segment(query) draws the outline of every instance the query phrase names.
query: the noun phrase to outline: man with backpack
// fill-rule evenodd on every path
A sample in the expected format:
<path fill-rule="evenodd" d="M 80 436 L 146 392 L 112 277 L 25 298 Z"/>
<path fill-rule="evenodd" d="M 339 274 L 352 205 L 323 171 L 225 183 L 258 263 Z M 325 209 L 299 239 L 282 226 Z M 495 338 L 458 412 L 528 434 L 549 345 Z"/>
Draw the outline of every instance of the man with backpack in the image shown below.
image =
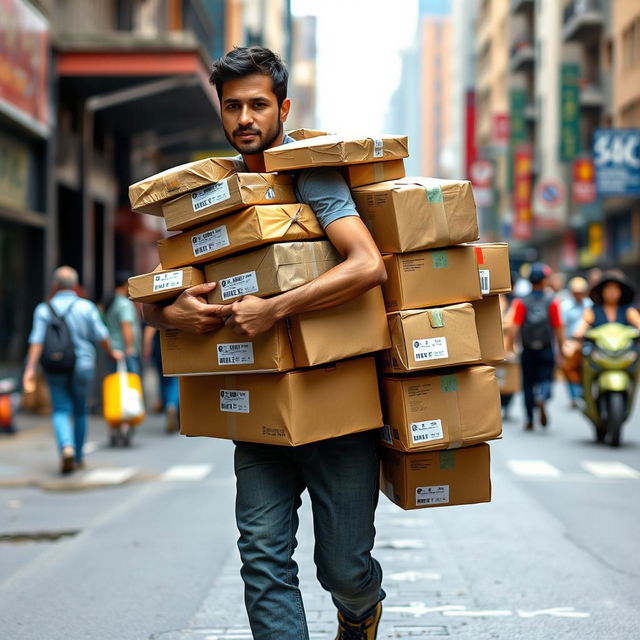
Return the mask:
<path fill-rule="evenodd" d="M 551 387 L 555 368 L 556 358 L 561 359 L 561 347 L 564 341 L 564 334 L 558 299 L 551 293 L 545 291 L 547 279 L 552 272 L 547 265 L 540 263 L 533 263 L 529 277 L 532 287 L 531 292 L 522 298 L 514 300 L 512 312 L 512 327 L 509 333 L 508 350 L 512 351 L 516 338 L 520 335 L 522 346 L 521 358 L 522 382 L 527 420 L 524 430 L 532 430 L 534 426 L 534 408 L 538 407 L 541 426 L 547 427 L 548 419 L 545 408 L 545 403 L 551 396 Z M 557 347 L 554 352 L 554 341 Z"/>
<path fill-rule="evenodd" d="M 66 474 L 83 467 L 83 449 L 87 427 L 87 398 L 95 371 L 95 343 L 99 343 L 115 361 L 123 357 L 122 353 L 111 348 L 107 330 L 96 306 L 90 301 L 79 297 L 76 292 L 78 285 L 78 274 L 72 267 L 62 266 L 55 271 L 53 277 L 53 294 L 49 301 L 40 303 L 35 310 L 32 330 L 29 339 L 29 347 L 23 379 L 23 389 L 29 393 L 35 386 L 36 368 L 39 361 L 44 370 L 50 390 L 53 409 L 52 420 L 61 459 L 61 473 Z"/>

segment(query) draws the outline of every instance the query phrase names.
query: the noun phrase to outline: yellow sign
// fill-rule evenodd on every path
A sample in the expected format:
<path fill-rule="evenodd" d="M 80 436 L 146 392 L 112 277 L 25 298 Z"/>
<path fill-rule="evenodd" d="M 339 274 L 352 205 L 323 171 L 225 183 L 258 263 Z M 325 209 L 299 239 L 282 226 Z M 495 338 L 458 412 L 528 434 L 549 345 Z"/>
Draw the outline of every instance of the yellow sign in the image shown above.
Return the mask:
<path fill-rule="evenodd" d="M 20 210 L 27 209 L 28 205 L 29 152 L 27 146 L 14 138 L 0 133 L 0 205 L 4 204 Z"/>

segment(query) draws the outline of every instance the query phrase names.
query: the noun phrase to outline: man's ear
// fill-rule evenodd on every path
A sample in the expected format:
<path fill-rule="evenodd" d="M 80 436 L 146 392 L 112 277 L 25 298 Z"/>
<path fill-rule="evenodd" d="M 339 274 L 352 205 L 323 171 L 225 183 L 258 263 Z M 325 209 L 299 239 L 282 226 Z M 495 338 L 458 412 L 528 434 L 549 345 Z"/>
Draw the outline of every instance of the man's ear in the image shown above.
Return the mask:
<path fill-rule="evenodd" d="M 280 122 L 283 123 L 287 120 L 291 105 L 291 102 L 289 98 L 285 98 L 282 103 L 280 110 Z"/>

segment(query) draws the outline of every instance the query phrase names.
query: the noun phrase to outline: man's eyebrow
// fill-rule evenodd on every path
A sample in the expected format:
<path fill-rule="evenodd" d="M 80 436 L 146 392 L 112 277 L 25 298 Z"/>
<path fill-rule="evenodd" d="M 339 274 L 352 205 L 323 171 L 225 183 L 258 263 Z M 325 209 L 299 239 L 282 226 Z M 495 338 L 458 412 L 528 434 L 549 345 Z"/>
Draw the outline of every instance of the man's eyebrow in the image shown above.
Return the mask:
<path fill-rule="evenodd" d="M 269 102 L 270 100 L 267 96 L 255 96 L 248 99 L 248 101 L 254 102 L 258 101 L 262 101 Z M 223 104 L 231 104 L 243 102 L 237 98 L 227 98 L 223 100 Z"/>

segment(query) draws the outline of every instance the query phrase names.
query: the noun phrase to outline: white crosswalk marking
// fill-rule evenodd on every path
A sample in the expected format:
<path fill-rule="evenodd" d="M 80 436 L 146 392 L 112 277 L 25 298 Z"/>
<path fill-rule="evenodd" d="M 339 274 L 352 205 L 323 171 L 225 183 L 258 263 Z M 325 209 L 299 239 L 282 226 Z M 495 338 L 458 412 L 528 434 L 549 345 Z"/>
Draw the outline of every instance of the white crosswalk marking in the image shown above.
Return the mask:
<path fill-rule="evenodd" d="M 588 472 L 600 478 L 614 478 L 635 479 L 640 478 L 640 472 L 625 464 L 619 462 L 585 461 L 580 464 Z"/>
<path fill-rule="evenodd" d="M 168 481 L 194 481 L 203 479 L 211 473 L 213 469 L 213 465 L 209 464 L 193 464 L 189 465 L 177 465 L 170 468 L 162 475 L 162 479 Z"/>
<path fill-rule="evenodd" d="M 549 463 L 543 460 L 510 460 L 507 464 L 512 471 L 519 476 L 530 477 L 544 477 L 549 478 L 554 477 L 558 477 L 562 474 L 558 469 Z"/>
<path fill-rule="evenodd" d="M 85 443 L 83 447 L 83 451 L 84 455 L 88 455 L 92 453 L 93 453 L 99 449 L 99 443 L 96 441 L 90 441 Z"/>
<path fill-rule="evenodd" d="M 132 467 L 127 467 L 123 468 L 98 468 L 90 471 L 82 478 L 82 482 L 88 484 L 103 484 L 107 485 L 112 484 L 120 484 L 131 478 L 136 472 L 136 468 Z"/>

